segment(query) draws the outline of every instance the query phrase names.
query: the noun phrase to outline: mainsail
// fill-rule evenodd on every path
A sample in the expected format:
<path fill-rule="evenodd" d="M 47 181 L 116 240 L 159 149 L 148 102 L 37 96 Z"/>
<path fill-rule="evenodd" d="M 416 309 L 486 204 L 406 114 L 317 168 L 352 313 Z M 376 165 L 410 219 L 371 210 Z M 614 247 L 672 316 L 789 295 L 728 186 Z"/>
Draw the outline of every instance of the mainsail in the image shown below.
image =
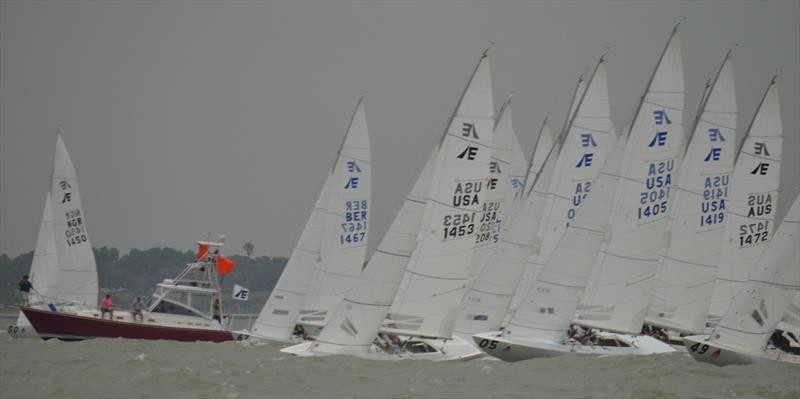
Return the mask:
<path fill-rule="evenodd" d="M 392 306 L 384 324 L 384 330 L 403 335 L 447 338 L 451 335 L 459 305 L 464 292 L 480 222 L 486 191 L 493 137 L 493 105 L 491 79 L 488 59 L 484 53 L 450 123 L 436 159 L 431 186 L 418 238 L 418 244 L 407 265 Z"/>
<path fill-rule="evenodd" d="M 712 339 L 729 347 L 741 348 L 751 352 L 763 350 L 770 336 L 777 327 L 793 298 L 800 289 L 800 212 L 800 198 L 796 196 L 792 206 L 767 246 L 746 282 L 742 284 L 727 310 L 712 334 Z"/>
<path fill-rule="evenodd" d="M 778 200 L 781 167 L 782 131 L 778 90 L 773 77 L 768 87 L 760 105 L 748 130 L 736 161 L 727 211 L 718 270 L 708 313 L 708 321 L 714 324 L 723 314 L 763 252 L 773 232 Z"/>
<path fill-rule="evenodd" d="M 330 171 L 307 222 L 282 274 L 255 322 L 252 331 L 253 336 L 279 341 L 289 341 L 309 291 L 312 277 L 322 262 L 322 245 L 329 220 L 334 218 L 328 211 L 329 205 L 341 206 L 345 197 L 333 198 L 331 192 L 342 193 L 338 186 L 344 187 L 345 183 L 342 180 L 341 168 L 349 161 L 350 151 L 344 151 L 345 145 L 354 147 L 358 153 L 364 144 L 347 143 L 348 139 L 346 135 L 331 171 Z M 341 227 L 327 231 L 334 239 L 339 239 Z M 360 111 L 363 119 L 363 100 L 359 100 L 354 119 Z M 363 134 L 368 147 L 368 137 L 366 137 L 366 125 L 364 121 Z M 353 171 L 353 177 L 359 177 L 365 171 L 361 168 L 362 172 L 357 175 Z M 357 127 L 361 128 L 361 122 L 358 122 Z M 369 165 L 365 165 L 369 174 Z M 369 187 L 369 178 L 365 182 Z M 358 135 L 363 135 L 359 130 Z"/>
<path fill-rule="evenodd" d="M 637 112 L 627 140 L 621 173 L 621 178 L 609 219 L 609 237 L 607 247 L 599 252 L 596 268 L 582 302 L 578 317 L 580 323 L 587 326 L 611 331 L 636 334 L 640 333 L 652 291 L 656 269 L 663 242 L 664 229 L 671 206 L 669 200 L 671 186 L 683 149 L 683 113 L 684 91 L 681 50 L 676 26 L 664 50 Z"/>
<path fill-rule="evenodd" d="M 81 204 L 76 172 L 61 135 L 57 133 L 57 139 L 51 188 L 54 231 L 58 264 L 58 297 L 59 301 L 71 302 L 91 308 L 96 308 L 98 297 L 98 279 L 94 254 L 86 226 L 86 219 Z"/>
<path fill-rule="evenodd" d="M 371 151 L 365 115 L 363 97 L 359 101 L 332 172 L 325 226 L 321 244 L 321 262 L 315 264 L 308 292 L 300 314 L 300 323 L 320 326 L 324 326 L 329 314 L 339 305 L 360 275 L 363 267 L 367 245 L 369 218 L 371 211 Z"/>
<path fill-rule="evenodd" d="M 716 273 L 724 228 L 730 177 L 733 170 L 735 154 L 737 112 L 732 65 L 728 53 L 698 113 L 698 118 L 681 165 L 678 181 L 672 194 L 673 206 L 666 231 L 667 245 L 661 256 L 656 278 L 656 285 L 646 319 L 647 323 L 685 333 L 703 333 L 705 326 L 705 319 L 712 286 Z"/>

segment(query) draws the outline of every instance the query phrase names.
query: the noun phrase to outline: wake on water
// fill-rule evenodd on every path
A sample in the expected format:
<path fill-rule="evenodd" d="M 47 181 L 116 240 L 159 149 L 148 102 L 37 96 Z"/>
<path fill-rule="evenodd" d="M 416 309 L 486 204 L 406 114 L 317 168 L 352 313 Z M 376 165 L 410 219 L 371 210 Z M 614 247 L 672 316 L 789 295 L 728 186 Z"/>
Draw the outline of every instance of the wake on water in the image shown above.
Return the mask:
<path fill-rule="evenodd" d="M 0 338 L 0 395 L 3 399 L 22 398 L 388 398 L 671 398 L 680 397 L 711 398 L 797 398 L 800 394 L 800 368 L 789 365 L 761 365 L 718 367 L 694 361 L 686 355 L 677 354 L 599 358 L 595 357 L 569 357 L 538 359 L 515 363 L 486 360 L 446 363 L 422 361 L 379 362 L 346 357 L 298 358 L 281 354 L 277 345 L 257 346 L 231 342 L 221 344 L 99 339 L 72 343 L 26 339 Z"/>

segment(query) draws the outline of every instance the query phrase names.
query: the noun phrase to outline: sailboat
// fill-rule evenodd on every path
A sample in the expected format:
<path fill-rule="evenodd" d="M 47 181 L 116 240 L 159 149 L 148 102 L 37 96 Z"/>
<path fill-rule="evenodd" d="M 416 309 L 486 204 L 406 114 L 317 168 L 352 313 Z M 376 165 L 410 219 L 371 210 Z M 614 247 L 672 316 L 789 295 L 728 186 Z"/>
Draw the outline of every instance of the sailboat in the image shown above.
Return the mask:
<path fill-rule="evenodd" d="M 712 290 L 706 292 L 711 295 L 710 305 L 706 302 L 707 315 L 701 315 L 709 327 L 713 327 L 717 323 L 759 259 L 774 231 L 780 184 L 782 143 L 783 131 L 782 127 L 778 91 L 774 76 L 769 84 L 748 130 L 736 160 L 727 212 L 718 269 Z"/>
<path fill-rule="evenodd" d="M 97 307 L 98 280 L 94 255 L 86 226 L 86 219 L 82 208 L 76 172 L 60 132 L 56 136 L 56 147 L 50 187 L 44 210 L 30 275 L 35 290 L 30 303 L 31 308 L 49 310 L 55 307 L 61 310 L 74 311 L 78 309 L 93 309 Z M 18 323 L 8 329 L 12 336 L 22 336 L 37 337 L 25 315 L 22 311 L 18 318 Z"/>
<path fill-rule="evenodd" d="M 573 136 L 571 144 L 562 150 L 564 155 L 571 148 L 580 150 L 565 158 L 571 161 L 578 158 L 577 166 L 586 161 L 587 146 L 581 145 L 590 142 L 585 133 L 589 132 L 603 141 L 607 138 L 614 147 L 607 160 L 603 153 L 598 157 L 602 170 L 595 179 L 592 172 L 580 175 L 580 169 L 572 174 L 579 179 L 575 184 L 591 188 L 581 200 L 572 213 L 563 208 L 561 224 L 570 221 L 560 235 L 550 239 L 554 248 L 531 255 L 529 262 L 538 261 L 542 266 L 521 306 L 516 310 L 502 331 L 477 334 L 472 336 L 477 345 L 488 354 L 507 361 L 516 361 L 539 357 L 548 357 L 577 354 L 614 355 L 672 351 L 653 338 L 610 333 L 599 333 L 590 344 L 571 339 L 568 332 L 578 305 L 590 280 L 597 254 L 603 246 L 608 230 L 608 216 L 620 184 L 620 172 L 624 158 L 625 140 L 616 141 L 610 116 L 604 60 L 601 58 L 569 129 Z M 560 233 L 551 227 L 546 234 Z M 588 185 L 579 178 L 590 178 Z"/>
<path fill-rule="evenodd" d="M 726 216 L 731 175 L 734 167 L 737 113 L 732 64 L 728 52 L 699 109 L 692 134 L 682 162 L 676 187 L 672 194 L 673 207 L 666 230 L 666 245 L 660 257 L 655 287 L 646 318 L 646 323 L 673 332 L 685 334 L 699 334 L 705 331 L 705 318 L 712 285 L 716 276 Z M 680 344 L 679 337 L 672 336 L 669 343 Z"/>
<path fill-rule="evenodd" d="M 371 181 L 371 152 L 366 122 L 363 96 L 359 101 L 334 163 L 309 218 L 282 274 L 255 322 L 251 331 L 243 331 L 242 335 L 278 342 L 295 342 L 303 340 L 295 334 L 295 327 L 299 322 L 314 330 L 311 335 L 316 335 L 360 275 L 365 256 L 368 233 L 368 222 L 371 211 L 370 185 Z"/>
<path fill-rule="evenodd" d="M 671 188 L 683 150 L 683 118 L 684 92 L 681 47 L 676 24 L 645 92 L 642 97 L 627 139 L 621 171 L 621 177 L 609 216 L 606 242 L 597 255 L 596 263 L 575 320 L 579 325 L 604 331 L 635 335 L 641 333 L 646 311 L 654 285 L 656 269 L 663 242 L 664 230 L 671 207 L 670 196 Z"/>
<path fill-rule="evenodd" d="M 220 342 L 234 340 L 233 334 L 222 326 L 222 307 L 218 274 L 227 274 L 233 270 L 233 261 L 223 257 L 220 252 L 225 237 L 218 242 L 200 241 L 197 259 L 189 263 L 181 273 L 173 279 L 166 279 L 157 284 L 153 294 L 145 304 L 141 319 L 137 320 L 131 311 L 115 310 L 106 318 L 104 312 L 95 308 L 78 308 L 67 306 L 59 307 L 56 311 L 23 306 L 22 311 L 38 333 L 44 336 L 68 340 L 77 340 L 91 338 L 118 338 L 160 340 Z"/>
<path fill-rule="evenodd" d="M 523 219 L 515 220 L 510 239 L 505 240 L 495 253 L 494 258 L 474 286 L 467 291 L 462 304 L 462 315 L 456 325 L 456 332 L 468 337 L 480 332 L 495 331 L 499 328 L 512 299 L 511 295 L 514 291 L 524 270 L 533 268 L 528 261 L 536 258 L 540 248 L 536 248 L 537 229 L 560 237 L 571 216 L 583 200 L 586 193 L 591 190 L 591 183 L 605 162 L 608 147 L 610 122 L 605 69 L 602 57 L 595 72 L 584 90 L 576 90 L 581 96 L 576 100 L 564 133 L 560 139 L 560 153 L 553 153 L 547 170 L 542 173 L 549 178 L 540 184 L 548 183 L 542 192 L 546 194 L 527 204 L 527 215 L 533 215 L 533 207 L 539 207 L 537 217 L 528 222 Z"/>
<path fill-rule="evenodd" d="M 776 231 L 746 282 L 742 285 L 720 321 L 709 335 L 690 336 L 685 338 L 688 351 L 695 360 L 721 366 L 739 364 L 784 362 L 800 365 L 800 356 L 767 348 L 767 343 L 800 287 L 800 247 L 797 243 L 800 239 L 800 199 L 795 192 L 795 199 L 787 215 Z"/>
<path fill-rule="evenodd" d="M 282 352 L 302 356 L 341 354 L 384 360 L 433 358 L 440 360 L 452 359 L 477 354 L 468 343 L 469 352 L 463 354 L 449 350 L 444 357 L 442 351 L 427 343 L 425 339 L 449 339 L 455 315 L 467 278 L 484 203 L 489 170 L 493 135 L 493 106 L 488 54 L 484 51 L 437 147 L 431 155 L 394 221 L 365 268 L 358 281 L 334 314 L 316 341 L 283 348 Z M 385 347 L 375 343 L 383 337 L 387 340 L 398 340 L 399 336 L 410 338 L 398 346 Z"/>

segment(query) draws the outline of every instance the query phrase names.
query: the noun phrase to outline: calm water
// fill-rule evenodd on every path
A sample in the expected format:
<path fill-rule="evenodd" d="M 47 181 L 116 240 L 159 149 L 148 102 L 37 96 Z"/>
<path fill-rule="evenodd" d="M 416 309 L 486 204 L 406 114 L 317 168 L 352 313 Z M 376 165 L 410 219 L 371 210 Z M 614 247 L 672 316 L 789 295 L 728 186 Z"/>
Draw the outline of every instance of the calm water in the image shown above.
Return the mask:
<path fill-rule="evenodd" d="M 15 340 L 0 336 L 0 398 L 377 398 L 735 398 L 796 398 L 800 396 L 800 368 L 786 365 L 716 367 L 696 362 L 684 355 L 669 355 L 607 358 L 571 357 L 533 360 L 511 364 L 488 360 L 453 363 L 437 363 L 426 361 L 379 362 L 340 357 L 301 359 L 281 354 L 276 346 L 249 346 L 233 342 L 221 344 L 101 339 L 72 343 L 26 339 Z"/>

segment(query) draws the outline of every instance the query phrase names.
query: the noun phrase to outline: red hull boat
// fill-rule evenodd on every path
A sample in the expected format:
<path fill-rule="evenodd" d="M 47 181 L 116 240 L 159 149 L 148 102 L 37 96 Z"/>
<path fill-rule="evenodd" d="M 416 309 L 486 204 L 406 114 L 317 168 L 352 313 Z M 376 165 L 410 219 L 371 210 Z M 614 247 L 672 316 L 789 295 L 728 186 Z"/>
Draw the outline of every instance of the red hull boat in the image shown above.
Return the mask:
<path fill-rule="evenodd" d="M 231 331 L 178 327 L 173 327 L 124 321 L 111 320 L 30 308 L 21 308 L 22 311 L 40 335 L 75 339 L 103 337 L 108 338 L 120 338 L 158 340 L 162 339 L 188 342 L 199 341 L 221 342 L 234 340 Z"/>

